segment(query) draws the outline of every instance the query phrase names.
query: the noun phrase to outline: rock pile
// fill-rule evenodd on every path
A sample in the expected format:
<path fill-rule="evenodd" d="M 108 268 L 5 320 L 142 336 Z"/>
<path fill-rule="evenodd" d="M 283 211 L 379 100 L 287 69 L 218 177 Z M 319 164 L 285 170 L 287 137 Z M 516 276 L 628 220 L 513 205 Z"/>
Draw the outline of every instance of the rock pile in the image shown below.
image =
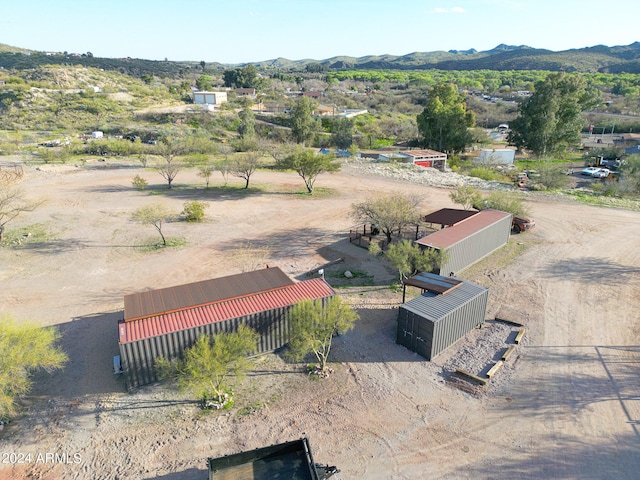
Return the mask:
<path fill-rule="evenodd" d="M 487 181 L 474 177 L 465 176 L 452 172 L 442 172 L 436 169 L 418 166 L 412 164 L 398 163 L 389 163 L 377 162 L 373 160 L 360 158 L 348 158 L 343 165 L 344 169 L 352 169 L 374 175 L 398 179 L 435 187 L 456 189 L 461 186 L 470 186 L 485 190 L 514 190 L 512 185 L 491 181 Z"/>

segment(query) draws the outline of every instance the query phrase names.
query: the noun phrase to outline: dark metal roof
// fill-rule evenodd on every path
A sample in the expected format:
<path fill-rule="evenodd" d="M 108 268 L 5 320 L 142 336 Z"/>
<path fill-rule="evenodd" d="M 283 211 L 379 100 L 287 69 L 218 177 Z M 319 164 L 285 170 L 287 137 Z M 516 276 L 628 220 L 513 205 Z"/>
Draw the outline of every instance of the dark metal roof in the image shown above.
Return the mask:
<path fill-rule="evenodd" d="M 222 321 L 291 306 L 302 300 L 308 299 L 313 300 L 332 296 L 336 293 L 321 277 L 296 283 L 277 288 L 233 298 L 224 299 L 217 302 L 191 306 L 165 313 L 161 313 L 149 317 L 128 321 L 121 321 L 119 325 L 119 343 L 128 343 L 152 337 Z"/>
<path fill-rule="evenodd" d="M 281 269 L 277 268 L 270 268 L 192 283 L 177 286 L 131 294 L 124 297 L 124 321 L 130 321 L 150 316 L 205 304 L 231 298 L 243 296 L 292 284 L 294 283 Z"/>
<path fill-rule="evenodd" d="M 209 480 L 237 479 L 255 480 L 264 479 L 286 479 L 319 480 L 312 454 L 307 437 L 297 440 L 220 457 L 208 459 Z"/>
<path fill-rule="evenodd" d="M 457 288 L 453 289 L 446 295 L 439 295 L 428 291 L 404 303 L 401 307 L 414 313 L 432 322 L 436 322 L 444 318 L 449 314 L 478 296 L 484 294 L 488 289 L 474 283 L 464 280 Z"/>
<path fill-rule="evenodd" d="M 487 209 L 481 211 L 470 217 L 448 228 L 443 229 L 420 239 L 416 243 L 425 246 L 440 249 L 445 249 L 478 232 L 498 222 L 506 217 L 512 216 L 511 213 L 504 212 L 497 210 Z"/>
<path fill-rule="evenodd" d="M 448 208 L 444 208 L 428 214 L 424 217 L 423 221 L 427 223 L 439 224 L 449 226 L 453 225 L 480 212 L 474 211 Z"/>
<path fill-rule="evenodd" d="M 457 287 L 462 283 L 462 281 L 451 277 L 445 277 L 427 272 L 423 272 L 403 281 L 404 285 L 412 286 L 437 294 L 444 294 Z"/>

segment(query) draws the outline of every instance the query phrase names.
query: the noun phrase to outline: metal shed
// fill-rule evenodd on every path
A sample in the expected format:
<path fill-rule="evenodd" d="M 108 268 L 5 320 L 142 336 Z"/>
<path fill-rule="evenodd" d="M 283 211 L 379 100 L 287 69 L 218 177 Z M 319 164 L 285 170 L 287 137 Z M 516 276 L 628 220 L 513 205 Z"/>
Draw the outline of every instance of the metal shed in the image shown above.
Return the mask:
<path fill-rule="evenodd" d="M 143 293 L 143 299 L 125 301 L 125 319 L 119 322 L 119 343 L 122 368 L 128 389 L 158 381 L 154 362 L 159 356 L 169 359 L 182 358 L 185 350 L 193 345 L 200 336 L 236 331 L 240 324 L 245 324 L 259 332 L 258 352 L 263 353 L 275 350 L 285 345 L 289 338 L 289 327 L 288 323 L 290 308 L 303 299 L 322 300 L 333 296 L 335 292 L 323 279 L 319 278 L 294 283 L 278 269 L 271 268 L 274 272 L 259 271 Z M 211 301 L 202 295 L 208 289 Z M 183 300 L 191 298 L 191 306 Z M 235 285 L 237 289 L 229 289 L 229 285 Z M 159 305 L 163 305 L 166 310 L 159 310 Z M 127 305 L 132 308 L 128 312 Z"/>
<path fill-rule="evenodd" d="M 216 458 L 208 458 L 209 480 L 267 480 L 277 479 L 326 480 L 338 472 L 338 468 L 315 464 L 308 439 L 305 437 L 297 440 Z"/>
<path fill-rule="evenodd" d="M 444 275 L 455 275 L 488 255 L 508 242 L 512 223 L 512 214 L 492 209 L 485 209 L 451 226 L 419 239 L 417 243 L 425 248 L 432 248 L 447 252 L 448 257 L 437 273 Z"/>
<path fill-rule="evenodd" d="M 408 280 L 414 280 L 408 284 L 425 290 L 423 294 L 403 304 L 399 309 L 396 342 L 430 360 L 460 339 L 471 330 L 484 322 L 488 298 L 488 289 L 468 281 L 426 273 L 422 273 Z"/>

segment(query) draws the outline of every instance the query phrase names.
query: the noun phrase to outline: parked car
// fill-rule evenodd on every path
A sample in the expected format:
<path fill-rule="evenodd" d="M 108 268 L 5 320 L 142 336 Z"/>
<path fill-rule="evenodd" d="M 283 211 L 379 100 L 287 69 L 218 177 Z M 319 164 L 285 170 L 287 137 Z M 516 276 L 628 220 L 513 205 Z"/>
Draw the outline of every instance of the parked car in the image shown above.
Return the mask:
<path fill-rule="evenodd" d="M 597 167 L 588 167 L 583 169 L 579 172 L 583 175 L 593 176 L 593 173 L 599 170 L 601 170 Z"/>
<path fill-rule="evenodd" d="M 532 229 L 535 225 L 535 221 L 530 218 L 514 216 L 512 222 L 512 231 L 515 233 L 520 233 L 527 230 Z"/>
<path fill-rule="evenodd" d="M 605 178 L 609 176 L 610 172 L 611 171 L 605 168 L 601 168 L 591 174 L 592 177 L 597 178 Z"/>

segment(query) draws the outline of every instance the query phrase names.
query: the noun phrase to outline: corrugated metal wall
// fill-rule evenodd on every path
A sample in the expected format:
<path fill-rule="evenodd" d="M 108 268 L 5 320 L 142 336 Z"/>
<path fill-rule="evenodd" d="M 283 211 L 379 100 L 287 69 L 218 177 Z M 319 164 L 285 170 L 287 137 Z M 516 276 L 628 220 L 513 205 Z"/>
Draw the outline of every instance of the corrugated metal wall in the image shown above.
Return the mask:
<path fill-rule="evenodd" d="M 120 345 L 121 360 L 128 389 L 159 381 L 154 367 L 155 359 L 161 356 L 169 359 L 182 358 L 185 350 L 193 345 L 201 335 L 215 335 L 222 332 L 235 332 L 240 324 L 245 324 L 257 331 L 260 336 L 258 344 L 258 353 L 273 351 L 283 346 L 288 342 L 289 334 L 289 314 L 291 307 L 285 307 L 266 311 L 248 316 L 235 318 L 140 340 Z"/>
<path fill-rule="evenodd" d="M 433 327 L 434 331 L 431 349 L 431 358 L 436 356 L 459 340 L 470 331 L 483 323 L 485 319 L 488 296 L 488 290 L 485 291 L 452 311 L 444 318 L 436 322 Z"/>
<path fill-rule="evenodd" d="M 399 308 L 397 332 L 397 343 L 402 345 L 430 360 L 460 339 L 471 330 L 484 322 L 489 290 L 470 283 L 466 282 L 458 288 L 444 295 L 437 295 L 426 293 L 406 303 Z"/>
<path fill-rule="evenodd" d="M 455 275 L 462 271 L 502 246 L 508 242 L 511 229 L 512 217 L 508 216 L 500 220 L 486 228 L 475 233 L 446 249 L 448 253 L 448 260 L 441 266 L 439 274 L 444 276 L 448 276 L 452 273 Z"/>

